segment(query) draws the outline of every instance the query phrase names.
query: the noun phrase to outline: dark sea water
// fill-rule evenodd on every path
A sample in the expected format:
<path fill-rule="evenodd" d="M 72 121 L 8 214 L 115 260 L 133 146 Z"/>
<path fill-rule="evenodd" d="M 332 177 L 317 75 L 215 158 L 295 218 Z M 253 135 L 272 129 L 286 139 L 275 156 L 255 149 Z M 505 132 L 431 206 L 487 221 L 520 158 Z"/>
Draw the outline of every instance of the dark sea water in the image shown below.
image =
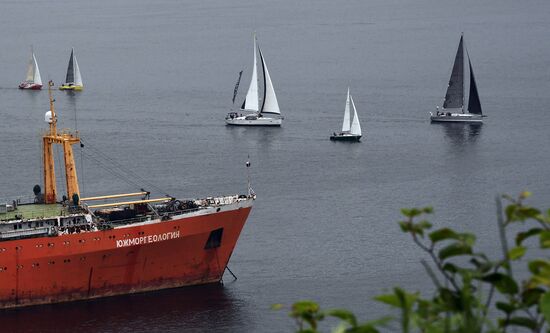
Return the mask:
<path fill-rule="evenodd" d="M 252 185 L 258 197 L 229 265 L 239 280 L 226 276 L 223 284 L 0 312 L 1 332 L 291 332 L 293 325 L 284 311 L 270 311 L 271 303 L 289 304 L 300 299 L 315 299 L 325 307 L 353 308 L 361 318 L 371 319 L 387 313 L 387 308 L 372 301 L 372 297 L 399 284 L 411 290 L 426 290 L 431 285 L 419 261 L 421 252 L 397 226 L 401 207 L 434 205 L 434 223 L 480 234 L 479 248 L 494 254 L 498 249 L 494 204 L 496 193 L 516 194 L 527 188 L 535 194 L 530 203 L 546 208 L 550 207 L 550 2 L 546 0 L 488 0 L 484 1 L 388 0 L 167 1 L 122 0 L 102 1 L 0 1 L 0 198 L 31 193 L 33 185 L 41 182 L 40 132 L 45 128 L 43 117 L 48 108 L 47 92 L 19 91 L 16 87 L 23 78 L 32 43 L 44 81 L 63 82 L 71 46 L 75 48 L 85 86 L 81 94 L 54 92 L 63 127 L 77 127 L 87 147 L 75 150 L 83 195 L 121 193 L 138 189 L 97 165 L 90 152 L 100 151 L 141 177 L 130 179 L 148 189 L 181 197 L 197 197 L 246 191 L 246 159 L 250 154 Z M 223 125 L 239 70 L 245 69 L 238 104 L 249 83 L 254 30 L 262 47 L 285 120 L 282 128 L 230 128 Z M 487 117 L 484 126 L 429 124 L 428 113 L 441 104 L 461 31 L 474 66 L 482 106 Z M 341 126 L 346 89 L 350 84 L 365 136 L 360 144 L 331 143 L 327 137 Z"/>

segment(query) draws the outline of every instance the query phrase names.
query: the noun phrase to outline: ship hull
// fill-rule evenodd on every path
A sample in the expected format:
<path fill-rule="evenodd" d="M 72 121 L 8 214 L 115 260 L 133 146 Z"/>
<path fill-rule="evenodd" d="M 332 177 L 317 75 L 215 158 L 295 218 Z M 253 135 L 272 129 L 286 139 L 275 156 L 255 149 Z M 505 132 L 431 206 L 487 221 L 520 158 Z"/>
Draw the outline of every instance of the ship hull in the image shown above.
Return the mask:
<path fill-rule="evenodd" d="M 251 202 L 245 202 L 193 214 L 175 216 L 169 221 L 153 221 L 106 230 L 65 235 L 54 237 L 44 237 L 0 242 L 0 309 L 88 299 L 186 286 L 219 282 L 223 274 L 251 208 Z"/>

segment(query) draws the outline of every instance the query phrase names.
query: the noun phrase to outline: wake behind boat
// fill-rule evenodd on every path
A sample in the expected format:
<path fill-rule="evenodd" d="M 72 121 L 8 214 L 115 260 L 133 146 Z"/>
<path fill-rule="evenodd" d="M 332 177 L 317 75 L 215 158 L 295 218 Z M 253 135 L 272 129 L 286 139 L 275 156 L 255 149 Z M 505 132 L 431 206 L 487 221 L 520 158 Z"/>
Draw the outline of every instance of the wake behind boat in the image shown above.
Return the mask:
<path fill-rule="evenodd" d="M 346 103 L 343 122 L 342 127 L 342 131 L 338 133 L 333 133 L 329 140 L 336 141 L 354 141 L 359 142 L 362 136 L 362 132 L 353 98 L 351 95 L 348 87 Z M 350 118 L 350 103 L 353 110 L 353 119 Z"/>
<path fill-rule="evenodd" d="M 440 112 L 439 105 L 435 113 L 430 112 L 430 116 L 431 122 L 482 122 L 484 117 L 480 103 L 477 87 L 473 70 L 468 52 L 466 51 L 466 55 L 468 60 L 469 74 L 469 93 L 468 106 L 465 112 L 464 107 L 465 92 L 464 83 L 465 79 L 464 53 L 466 48 L 463 41 L 463 36 L 461 36 L 452 71 L 443 106 Z"/>
<path fill-rule="evenodd" d="M 256 40 L 256 36 L 254 33 L 254 62 L 251 81 L 246 97 L 242 104 L 240 112 L 229 112 L 225 119 L 227 125 L 248 126 L 281 126 L 283 118 L 280 111 L 277 99 L 265 60 Z M 258 92 L 257 51 L 259 54 L 262 66 L 263 82 L 263 95 L 261 107 Z M 242 72 L 241 72 L 237 83 L 234 90 L 233 103 L 237 94 Z M 245 112 L 244 116 L 242 112 Z"/>
<path fill-rule="evenodd" d="M 74 53 L 74 48 L 72 48 L 66 76 L 66 82 L 59 87 L 60 90 L 66 90 L 79 91 L 83 90 L 83 84 L 81 75 L 76 57 Z"/>
<path fill-rule="evenodd" d="M 27 68 L 27 72 L 25 81 L 21 82 L 18 89 L 40 90 L 42 87 L 42 82 L 39 69 L 38 67 L 36 58 L 34 53 L 31 48 L 31 57 L 28 64 Z"/>

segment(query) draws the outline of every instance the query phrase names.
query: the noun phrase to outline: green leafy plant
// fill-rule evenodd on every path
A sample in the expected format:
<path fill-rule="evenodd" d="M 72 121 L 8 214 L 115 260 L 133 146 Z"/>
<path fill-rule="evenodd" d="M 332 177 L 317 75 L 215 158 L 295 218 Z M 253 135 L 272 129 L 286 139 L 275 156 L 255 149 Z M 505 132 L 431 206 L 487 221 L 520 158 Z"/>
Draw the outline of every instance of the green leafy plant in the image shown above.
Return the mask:
<path fill-rule="evenodd" d="M 424 217 L 433 213 L 432 207 L 405 209 L 401 210 L 405 220 L 399 222 L 402 231 L 410 235 L 413 241 L 424 253 L 427 258 L 420 261 L 434 285 L 430 297 L 422 297 L 419 292 L 408 292 L 396 286 L 392 293 L 376 296 L 376 300 L 397 309 L 400 314 L 398 318 L 386 317 L 373 321 L 360 323 L 352 312 L 340 309 L 323 311 L 317 303 L 310 301 L 299 301 L 292 306 L 290 315 L 295 321 L 299 332 L 321 332 L 320 325 L 326 317 L 336 318 L 340 324 L 332 332 L 379 332 L 382 327 L 397 324 L 402 332 L 424 332 L 428 333 L 449 332 L 473 333 L 478 332 L 506 332 L 510 329 L 531 332 L 550 332 L 547 325 L 550 321 L 550 261 L 546 250 L 550 248 L 550 209 L 546 213 L 525 204 L 530 192 L 522 192 L 517 199 L 507 196 L 497 199 L 497 220 L 502 251 L 500 259 L 491 259 L 485 254 L 475 250 L 476 235 L 447 228 L 433 229 L 433 225 Z M 511 225 L 515 225 L 515 241 L 511 249 L 506 239 Z M 512 272 L 518 268 L 523 268 L 521 281 Z M 507 208 L 502 209 L 502 198 L 508 202 Z M 527 243 L 536 244 L 535 249 L 529 249 Z"/>

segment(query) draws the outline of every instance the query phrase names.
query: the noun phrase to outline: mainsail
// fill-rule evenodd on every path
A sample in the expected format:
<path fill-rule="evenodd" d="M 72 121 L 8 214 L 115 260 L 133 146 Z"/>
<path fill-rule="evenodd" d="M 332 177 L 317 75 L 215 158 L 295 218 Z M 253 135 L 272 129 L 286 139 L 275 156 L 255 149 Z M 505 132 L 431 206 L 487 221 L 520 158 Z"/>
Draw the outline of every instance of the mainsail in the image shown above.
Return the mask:
<path fill-rule="evenodd" d="M 280 114 L 280 111 L 276 96 L 270 76 L 267 67 L 265 60 L 259 47 L 258 49 L 262 63 L 263 74 L 264 78 L 264 97 L 262 106 L 261 113 L 267 113 Z"/>
<path fill-rule="evenodd" d="M 238 90 L 240 83 L 243 71 L 242 70 L 239 72 L 239 76 L 234 88 L 234 92 L 232 100 L 233 105 L 234 104 L 236 96 L 237 96 Z"/>
<path fill-rule="evenodd" d="M 37 63 L 34 53 L 32 54 L 33 68 L 33 79 L 32 77 L 33 83 L 34 83 L 38 85 L 42 85 L 42 82 L 40 72 Z"/>
<path fill-rule="evenodd" d="M 67 71 L 65 83 L 68 84 L 74 84 L 75 82 L 74 60 L 74 47 L 71 52 L 70 58 Z"/>
<path fill-rule="evenodd" d="M 259 111 L 258 89 L 257 68 L 256 44 L 256 37 L 254 34 L 254 62 L 253 66 L 251 82 L 244 102 L 241 108 L 247 110 Z"/>
<path fill-rule="evenodd" d="M 25 81 L 31 83 L 33 82 L 34 76 L 34 54 L 32 54 L 31 59 L 30 59 L 27 67 L 27 71 Z"/>
<path fill-rule="evenodd" d="M 464 96 L 464 63 L 463 40 L 463 36 L 461 36 L 454 63 L 447 91 L 445 96 L 445 100 L 443 104 L 443 108 L 463 108 Z"/>
<path fill-rule="evenodd" d="M 470 59 L 468 54 L 468 58 L 470 73 L 470 84 L 469 95 L 468 108 L 468 112 L 473 114 L 477 114 L 481 115 L 482 113 L 479 97 L 477 89 L 477 85 L 475 79 L 473 70 Z"/>
<path fill-rule="evenodd" d="M 361 135 L 361 128 L 358 117 L 355 105 L 352 96 L 350 96 L 352 107 L 354 112 L 353 117 L 353 121 L 352 121 L 350 133 L 353 135 Z"/>
<path fill-rule="evenodd" d="M 348 87 L 346 103 L 345 108 L 344 117 L 342 127 L 342 132 L 349 132 L 350 130 L 350 96 L 349 87 Z"/>

